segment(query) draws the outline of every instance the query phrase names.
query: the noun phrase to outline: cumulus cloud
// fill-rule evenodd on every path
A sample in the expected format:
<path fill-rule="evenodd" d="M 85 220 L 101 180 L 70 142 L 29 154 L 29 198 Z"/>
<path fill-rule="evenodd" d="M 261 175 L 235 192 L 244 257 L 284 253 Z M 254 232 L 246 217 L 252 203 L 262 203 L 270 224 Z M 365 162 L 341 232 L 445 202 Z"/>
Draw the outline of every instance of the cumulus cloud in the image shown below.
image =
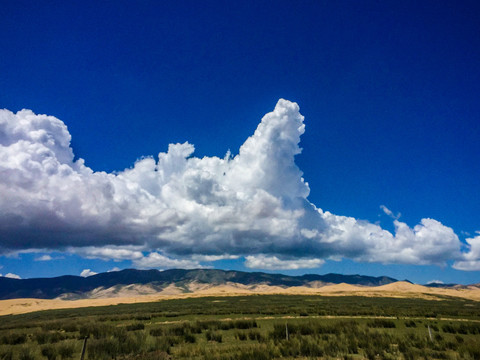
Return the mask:
<path fill-rule="evenodd" d="M 175 268 L 192 269 L 205 267 L 196 261 L 192 260 L 187 260 L 173 259 L 165 256 L 156 252 L 152 252 L 146 256 L 139 259 L 133 261 L 134 265 L 140 268 L 158 268 L 162 269 L 171 268 Z"/>
<path fill-rule="evenodd" d="M 85 277 L 87 277 L 92 276 L 97 274 L 97 272 L 95 272 L 90 269 L 84 269 L 80 274 L 80 276 Z"/>
<path fill-rule="evenodd" d="M 7 110 L 0 110 L 0 253 L 39 249 L 48 249 L 73 253 L 89 258 L 128 260 L 138 267 L 202 267 L 202 262 L 246 256 L 246 265 L 252 268 L 294 268 L 320 266 L 323 259 L 344 257 L 360 261 L 415 264 L 445 264 L 447 260 L 461 260 L 460 242 L 452 229 L 433 219 L 423 219 L 413 228 L 402 222 L 386 207 L 382 206 L 383 211 L 394 218 L 395 232 L 391 233 L 372 223 L 330 213 L 317 207 L 308 200 L 310 189 L 295 161 L 295 156 L 301 153 L 300 138 L 306 129 L 297 104 L 281 99 L 273 111 L 264 116 L 253 135 L 248 138 L 234 157 L 229 152 L 223 157 L 193 157 L 194 147 L 191 143 L 169 144 L 167 152 L 160 152 L 157 157 L 143 157 L 130 168 L 116 173 L 95 172 L 86 166 L 83 159 L 75 160 L 73 150 L 70 145 L 71 137 L 65 124 L 55 117 L 35 114 L 28 109 L 13 113 Z"/>
<path fill-rule="evenodd" d="M 249 268 L 259 269 L 274 270 L 291 270 L 309 268 L 317 268 L 321 266 L 325 261 L 321 259 L 302 259 L 286 260 L 282 260 L 275 256 L 251 255 L 246 257 L 245 265 Z"/>
<path fill-rule="evenodd" d="M 16 279 L 20 279 L 22 278 L 18 275 L 13 273 L 7 273 L 4 277 L 9 278 Z"/>
<path fill-rule="evenodd" d="M 480 235 L 474 236 L 476 237 L 466 239 L 466 243 L 468 244 L 468 252 L 462 254 L 462 258 L 454 263 L 452 267 L 459 270 L 472 271 L 480 271 Z"/>

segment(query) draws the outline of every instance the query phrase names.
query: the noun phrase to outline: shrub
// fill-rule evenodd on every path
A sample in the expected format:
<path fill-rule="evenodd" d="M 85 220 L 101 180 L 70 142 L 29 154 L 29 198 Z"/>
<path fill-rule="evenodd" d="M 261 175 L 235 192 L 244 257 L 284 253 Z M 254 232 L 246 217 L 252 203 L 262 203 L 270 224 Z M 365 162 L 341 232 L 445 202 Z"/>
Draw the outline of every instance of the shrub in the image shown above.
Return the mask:
<path fill-rule="evenodd" d="M 259 331 L 255 330 L 251 330 L 248 332 L 248 336 L 250 340 L 255 340 L 259 341 L 263 340 L 263 338 Z"/>
<path fill-rule="evenodd" d="M 186 343 L 195 343 L 196 341 L 196 337 L 190 333 L 186 333 L 185 335 L 184 333 L 184 339 Z"/>
<path fill-rule="evenodd" d="M 183 336 L 186 332 L 186 327 L 181 325 L 179 327 L 178 325 L 176 326 L 170 327 L 166 329 L 166 334 L 176 336 Z"/>
<path fill-rule="evenodd" d="M 234 322 L 232 321 L 223 321 L 219 324 L 218 329 L 221 330 L 229 330 L 234 328 Z"/>
<path fill-rule="evenodd" d="M 75 351 L 74 345 L 73 344 L 63 343 L 59 345 L 57 349 L 60 356 L 62 360 L 72 358 Z"/>
<path fill-rule="evenodd" d="M 222 336 L 220 333 L 216 333 L 211 331 L 207 331 L 206 333 L 206 337 L 207 341 L 214 341 L 220 343 L 222 342 Z"/>
<path fill-rule="evenodd" d="M 446 324 L 442 326 L 442 328 L 443 332 L 447 333 L 451 333 L 453 334 L 457 333 L 456 328 L 451 324 Z"/>
<path fill-rule="evenodd" d="M 245 341 L 247 338 L 247 334 L 244 332 L 235 332 L 235 338 L 236 338 L 241 341 Z"/>
<path fill-rule="evenodd" d="M 114 338 L 110 338 L 106 339 L 94 339 L 88 343 L 87 350 L 89 360 L 90 359 L 100 360 L 105 359 L 109 359 L 116 358 L 119 354 L 120 346 L 118 340 Z"/>
<path fill-rule="evenodd" d="M 196 326 L 200 327 L 203 330 L 209 330 L 207 329 L 215 330 L 220 328 L 221 324 L 221 322 L 217 320 L 207 320 L 205 321 L 198 321 L 196 322 Z"/>
<path fill-rule="evenodd" d="M 135 323 L 133 324 L 127 325 L 126 330 L 129 331 L 144 330 L 145 327 L 143 323 Z"/>
<path fill-rule="evenodd" d="M 234 328 L 239 329 L 244 329 L 257 328 L 257 324 L 255 320 L 237 320 L 233 322 Z"/>
<path fill-rule="evenodd" d="M 152 328 L 154 329 L 150 329 L 150 335 L 153 336 L 157 337 L 160 336 L 164 335 L 164 331 L 163 328 Z"/>
<path fill-rule="evenodd" d="M 55 321 L 49 321 L 42 323 L 41 327 L 43 331 L 47 332 L 48 331 L 54 330 L 58 330 L 62 329 L 62 323 L 59 321 L 53 320 Z"/>
<path fill-rule="evenodd" d="M 181 315 L 180 313 L 176 312 L 167 312 L 169 313 L 165 313 L 164 316 L 168 318 L 171 317 L 177 317 Z"/>
<path fill-rule="evenodd" d="M 167 337 L 159 337 L 161 338 L 156 338 L 155 347 L 156 351 L 168 354 L 170 354 L 170 348 L 175 344 Z"/>
<path fill-rule="evenodd" d="M 29 347 L 25 347 L 25 346 L 21 348 L 19 354 L 19 360 L 35 360 L 35 356 L 31 349 Z"/>
<path fill-rule="evenodd" d="M 300 347 L 300 351 L 302 356 L 312 357 L 316 357 L 323 356 L 324 354 L 324 350 L 323 350 L 321 345 L 316 341 L 315 341 L 310 337 L 304 337 L 306 338 L 302 338 Z"/>
<path fill-rule="evenodd" d="M 13 358 L 13 352 L 10 348 L 9 350 L 5 350 L 1 352 L 0 353 L 0 359 L 3 360 L 12 360 Z"/>
<path fill-rule="evenodd" d="M 136 353 L 140 352 L 140 351 L 142 347 L 145 342 L 146 336 L 142 333 L 136 333 L 134 334 L 128 334 L 128 335 L 124 340 L 119 343 L 119 350 L 120 354 L 129 354 Z"/>
<path fill-rule="evenodd" d="M 65 332 L 74 332 L 78 331 L 78 326 L 76 324 L 72 323 L 70 324 L 66 324 L 62 327 Z"/>
<path fill-rule="evenodd" d="M 233 360 L 253 360 L 251 359 L 260 360 L 269 360 L 279 356 L 279 354 L 275 354 L 273 349 L 264 345 L 257 345 L 250 347 L 246 348 L 242 348 L 241 353 L 238 353 L 230 357 Z"/>
<path fill-rule="evenodd" d="M 23 344 L 26 342 L 27 338 L 26 334 L 20 333 L 7 333 L 9 334 L 3 336 L 0 340 L 0 344 L 15 345 Z"/>
<path fill-rule="evenodd" d="M 42 347 L 41 352 L 42 355 L 46 357 L 47 357 L 48 360 L 54 360 L 56 359 L 58 354 L 56 349 L 54 346 L 50 345 L 45 345 L 47 346 Z"/>
<path fill-rule="evenodd" d="M 367 325 L 367 326 L 375 328 L 395 328 L 396 326 L 394 321 L 385 319 L 375 319 L 373 320 L 368 322 Z"/>

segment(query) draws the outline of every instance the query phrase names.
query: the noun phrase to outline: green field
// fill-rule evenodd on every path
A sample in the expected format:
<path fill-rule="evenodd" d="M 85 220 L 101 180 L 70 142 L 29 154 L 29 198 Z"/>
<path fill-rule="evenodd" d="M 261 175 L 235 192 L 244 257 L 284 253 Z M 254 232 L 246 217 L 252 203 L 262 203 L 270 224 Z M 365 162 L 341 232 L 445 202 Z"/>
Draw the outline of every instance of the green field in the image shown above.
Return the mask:
<path fill-rule="evenodd" d="M 20 315 L 0 317 L 0 359 L 28 360 L 33 359 L 80 359 L 84 338 L 88 336 L 85 359 L 316 359 L 480 359 L 480 303 L 463 299 L 443 297 L 435 300 L 357 297 L 340 297 L 285 295 L 254 295 L 252 296 L 191 298 L 147 303 L 63 310 L 52 310 Z"/>

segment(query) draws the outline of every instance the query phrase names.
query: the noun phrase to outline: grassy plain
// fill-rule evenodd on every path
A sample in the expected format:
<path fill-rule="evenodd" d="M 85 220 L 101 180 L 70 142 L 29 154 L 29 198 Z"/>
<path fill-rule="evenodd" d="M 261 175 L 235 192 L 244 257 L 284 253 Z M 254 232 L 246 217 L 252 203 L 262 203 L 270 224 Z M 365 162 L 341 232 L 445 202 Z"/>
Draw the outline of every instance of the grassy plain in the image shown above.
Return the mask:
<path fill-rule="evenodd" d="M 472 300 L 438 295 L 436 299 L 351 296 L 285 295 L 251 295 L 230 297 L 206 297 L 164 300 L 155 302 L 44 311 L 0 317 L 0 359 L 10 360 L 55 359 L 79 359 L 84 339 L 88 335 L 86 359 L 249 359 L 448 359 L 480 359 L 480 302 Z"/>

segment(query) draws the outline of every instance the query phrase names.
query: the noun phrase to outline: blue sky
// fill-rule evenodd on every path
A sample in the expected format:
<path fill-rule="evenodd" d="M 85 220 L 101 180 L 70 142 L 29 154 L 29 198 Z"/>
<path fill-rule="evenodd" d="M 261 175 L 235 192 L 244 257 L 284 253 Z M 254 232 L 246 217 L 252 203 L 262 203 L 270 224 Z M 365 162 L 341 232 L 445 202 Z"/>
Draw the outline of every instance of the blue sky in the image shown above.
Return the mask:
<path fill-rule="evenodd" d="M 97 272 L 129 267 L 158 268 L 199 266 L 292 273 L 355 273 L 391 276 L 423 283 L 433 280 L 466 283 L 480 282 L 480 201 L 480 141 L 480 67 L 480 6 L 475 2 L 280 1 L 70 2 L 5 1 L 0 14 L 0 108 L 6 109 L 0 134 L 1 206 L 0 273 L 30 277 L 78 274 L 85 269 Z M 273 136 L 253 136 L 261 121 L 265 130 L 286 134 L 288 142 Z M 282 98 L 297 103 L 303 120 L 292 103 L 276 104 Z M 169 152 L 161 166 L 157 154 Z M 48 136 L 63 146 L 48 146 Z M 151 174 L 163 173 L 161 185 Z M 252 138 L 242 155 L 239 148 Z M 43 113 L 61 120 L 37 117 Z M 261 118 L 276 109 L 266 121 Z M 29 108 L 33 113 L 16 113 Z M 306 131 L 296 131 L 304 123 Z"/>

